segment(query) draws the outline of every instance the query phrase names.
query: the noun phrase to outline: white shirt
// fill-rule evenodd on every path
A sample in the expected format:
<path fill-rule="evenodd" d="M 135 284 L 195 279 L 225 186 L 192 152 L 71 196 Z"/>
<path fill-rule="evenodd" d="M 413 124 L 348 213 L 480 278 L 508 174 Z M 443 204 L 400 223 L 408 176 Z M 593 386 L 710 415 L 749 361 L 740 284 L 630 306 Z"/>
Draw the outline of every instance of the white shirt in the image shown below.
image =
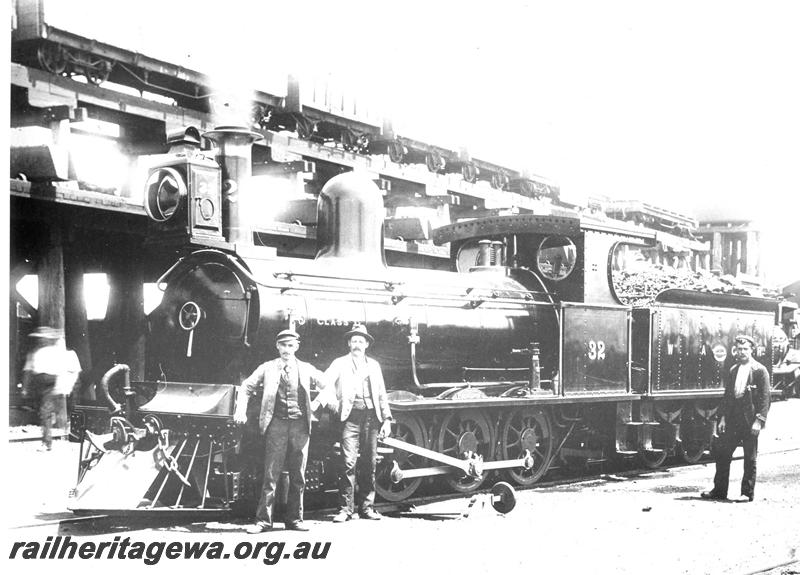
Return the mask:
<path fill-rule="evenodd" d="M 74 351 L 66 349 L 63 338 L 50 345 L 41 346 L 28 354 L 24 370 L 30 371 L 36 374 L 44 373 L 56 376 L 54 394 L 71 394 L 81 368 L 77 355 Z"/>
<path fill-rule="evenodd" d="M 734 388 L 734 396 L 737 398 L 743 397 L 751 370 L 751 366 L 749 362 L 743 365 L 740 364 L 736 376 Z"/>
<path fill-rule="evenodd" d="M 64 355 L 66 350 L 55 343 L 54 345 L 46 345 L 38 348 L 29 354 L 24 369 L 32 372 L 36 374 L 46 374 L 57 375 L 62 371 Z"/>

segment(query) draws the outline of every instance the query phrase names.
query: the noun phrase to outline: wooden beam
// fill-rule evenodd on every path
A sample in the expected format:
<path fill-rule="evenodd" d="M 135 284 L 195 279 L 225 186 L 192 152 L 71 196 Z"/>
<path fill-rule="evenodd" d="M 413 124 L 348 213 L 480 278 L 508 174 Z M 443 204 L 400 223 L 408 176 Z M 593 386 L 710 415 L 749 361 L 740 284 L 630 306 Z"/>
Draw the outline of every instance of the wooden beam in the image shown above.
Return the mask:
<path fill-rule="evenodd" d="M 64 272 L 64 265 L 62 227 L 61 219 L 53 219 L 48 223 L 43 231 L 46 236 L 42 256 L 37 265 L 38 279 L 38 325 L 64 329 L 65 323 L 64 311 L 65 307 Z"/>
<path fill-rule="evenodd" d="M 131 369 L 131 380 L 140 380 L 144 379 L 145 357 L 145 341 L 146 321 L 143 302 L 143 284 L 144 280 L 143 263 L 136 246 L 132 243 L 126 242 L 115 259 L 109 261 L 106 271 L 110 288 L 109 306 L 105 321 L 108 327 L 108 333 L 113 352 L 118 362 L 127 364 Z"/>
<path fill-rule="evenodd" d="M 94 386 L 89 384 L 91 379 L 89 375 L 92 368 L 92 353 L 89 335 L 89 327 L 85 304 L 84 284 L 85 258 L 79 242 L 71 241 L 65 253 L 65 332 L 67 348 L 75 351 L 79 359 L 83 373 L 74 390 L 75 397 L 92 400 L 96 398 Z"/>

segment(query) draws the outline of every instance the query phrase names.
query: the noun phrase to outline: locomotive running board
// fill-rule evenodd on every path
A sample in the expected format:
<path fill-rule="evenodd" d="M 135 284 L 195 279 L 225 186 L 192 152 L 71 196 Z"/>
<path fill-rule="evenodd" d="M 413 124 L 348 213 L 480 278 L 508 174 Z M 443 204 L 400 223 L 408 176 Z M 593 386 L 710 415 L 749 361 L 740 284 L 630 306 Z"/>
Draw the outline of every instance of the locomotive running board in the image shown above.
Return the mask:
<path fill-rule="evenodd" d="M 381 440 L 382 444 L 446 464 L 441 466 L 403 470 L 396 467 L 393 473 L 398 473 L 402 475 L 398 482 L 406 479 L 449 474 L 453 472 L 453 468 L 460 470 L 466 475 L 474 475 L 475 465 L 473 461 L 459 459 L 397 439 L 386 437 Z M 523 457 L 522 459 L 484 462 L 481 466 L 481 474 L 486 471 L 499 469 L 525 467 L 532 461 Z"/>

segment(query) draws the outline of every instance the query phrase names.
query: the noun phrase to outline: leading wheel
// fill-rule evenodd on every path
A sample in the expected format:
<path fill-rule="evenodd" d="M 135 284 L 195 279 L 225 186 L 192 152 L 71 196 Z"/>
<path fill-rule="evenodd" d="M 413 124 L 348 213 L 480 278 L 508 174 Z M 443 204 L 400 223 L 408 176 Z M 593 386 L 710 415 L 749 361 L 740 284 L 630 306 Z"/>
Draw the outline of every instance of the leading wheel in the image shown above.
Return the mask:
<path fill-rule="evenodd" d="M 401 481 L 396 483 L 392 481 L 391 472 L 395 462 L 403 470 L 421 467 L 426 458 L 395 448 L 393 455 L 383 458 L 376 471 L 376 491 L 379 496 L 388 501 L 397 502 L 405 500 L 415 492 L 421 483 L 423 478 L 415 478 Z M 421 447 L 428 447 L 428 438 L 424 427 L 418 418 L 412 415 L 398 415 L 396 424 L 393 433 L 393 438 Z"/>
<path fill-rule="evenodd" d="M 473 454 L 481 455 L 485 461 L 490 460 L 493 446 L 492 427 L 486 416 L 480 411 L 472 409 L 463 411 L 454 411 L 447 414 L 441 424 L 437 435 L 436 450 L 443 454 L 462 460 Z M 488 471 L 477 477 L 457 472 L 444 478 L 447 484 L 456 491 L 463 493 L 471 492 L 478 488 L 487 477 Z"/>
<path fill-rule="evenodd" d="M 514 489 L 510 484 L 503 482 L 499 482 L 493 486 L 491 490 L 492 498 L 492 506 L 498 513 L 506 514 L 513 510 L 516 504 L 516 497 Z"/>
<path fill-rule="evenodd" d="M 509 414 L 504 423 L 501 434 L 501 459 L 519 459 L 525 456 L 526 452 L 533 457 L 533 466 L 529 469 L 522 468 L 507 469 L 505 472 L 509 479 L 521 486 L 526 486 L 534 484 L 546 473 L 551 459 L 553 448 L 553 438 L 550 420 L 547 414 L 541 410 L 533 408 L 519 408 Z"/>

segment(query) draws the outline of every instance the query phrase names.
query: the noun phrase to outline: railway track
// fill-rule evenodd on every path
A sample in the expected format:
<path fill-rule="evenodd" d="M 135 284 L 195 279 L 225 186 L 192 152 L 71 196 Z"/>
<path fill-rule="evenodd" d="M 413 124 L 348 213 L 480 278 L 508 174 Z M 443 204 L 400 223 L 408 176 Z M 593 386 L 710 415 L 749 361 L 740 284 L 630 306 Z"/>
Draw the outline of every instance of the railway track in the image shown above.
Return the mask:
<path fill-rule="evenodd" d="M 570 476 L 541 481 L 529 486 L 514 486 L 515 491 L 523 492 L 598 481 L 627 479 L 637 477 L 645 477 L 668 472 L 672 469 L 695 467 L 714 462 L 713 457 L 707 456 L 697 463 L 688 463 L 680 461 L 654 469 L 639 467 L 623 469 L 611 468 L 607 470 L 588 474 Z M 381 512 L 386 514 L 399 513 L 412 510 L 418 506 L 464 498 L 476 495 L 489 495 L 492 490 L 491 482 L 487 482 L 488 485 L 468 494 L 458 493 L 448 493 L 418 496 L 398 503 L 382 502 L 376 504 L 376 508 Z M 761 457 L 771 455 L 800 452 L 800 446 L 786 449 L 778 449 L 760 452 Z M 315 511 L 314 514 L 334 513 L 334 508 L 323 510 Z M 733 456 L 733 461 L 743 460 L 743 455 Z"/>
<path fill-rule="evenodd" d="M 219 521 L 241 522 L 242 518 L 236 516 L 229 510 L 174 510 L 162 510 L 154 514 L 153 510 L 137 514 L 118 515 L 114 514 L 68 515 L 48 520 L 13 526 L 11 530 L 28 530 L 52 527 L 69 530 L 74 530 L 88 534 L 97 533 L 124 532 L 200 522 Z M 666 473 L 673 469 L 699 466 L 714 461 L 708 457 L 695 464 L 677 462 L 657 469 L 638 467 L 624 469 L 622 465 L 587 474 L 575 474 L 543 481 L 530 486 L 514 486 L 515 491 L 524 492 L 585 483 L 641 478 Z M 447 515 L 468 514 L 471 504 L 465 503 L 463 512 L 418 512 L 418 508 L 433 504 L 463 499 L 465 500 L 491 496 L 492 484 L 469 493 L 432 493 L 410 498 L 401 502 L 377 502 L 376 507 L 382 514 L 408 516 Z M 327 516 L 336 512 L 336 507 L 325 506 L 306 512 L 307 519 L 324 520 Z M 762 452 L 762 456 L 800 452 L 800 446 L 784 449 L 775 449 Z M 740 454 L 734 460 L 743 459 Z"/>

